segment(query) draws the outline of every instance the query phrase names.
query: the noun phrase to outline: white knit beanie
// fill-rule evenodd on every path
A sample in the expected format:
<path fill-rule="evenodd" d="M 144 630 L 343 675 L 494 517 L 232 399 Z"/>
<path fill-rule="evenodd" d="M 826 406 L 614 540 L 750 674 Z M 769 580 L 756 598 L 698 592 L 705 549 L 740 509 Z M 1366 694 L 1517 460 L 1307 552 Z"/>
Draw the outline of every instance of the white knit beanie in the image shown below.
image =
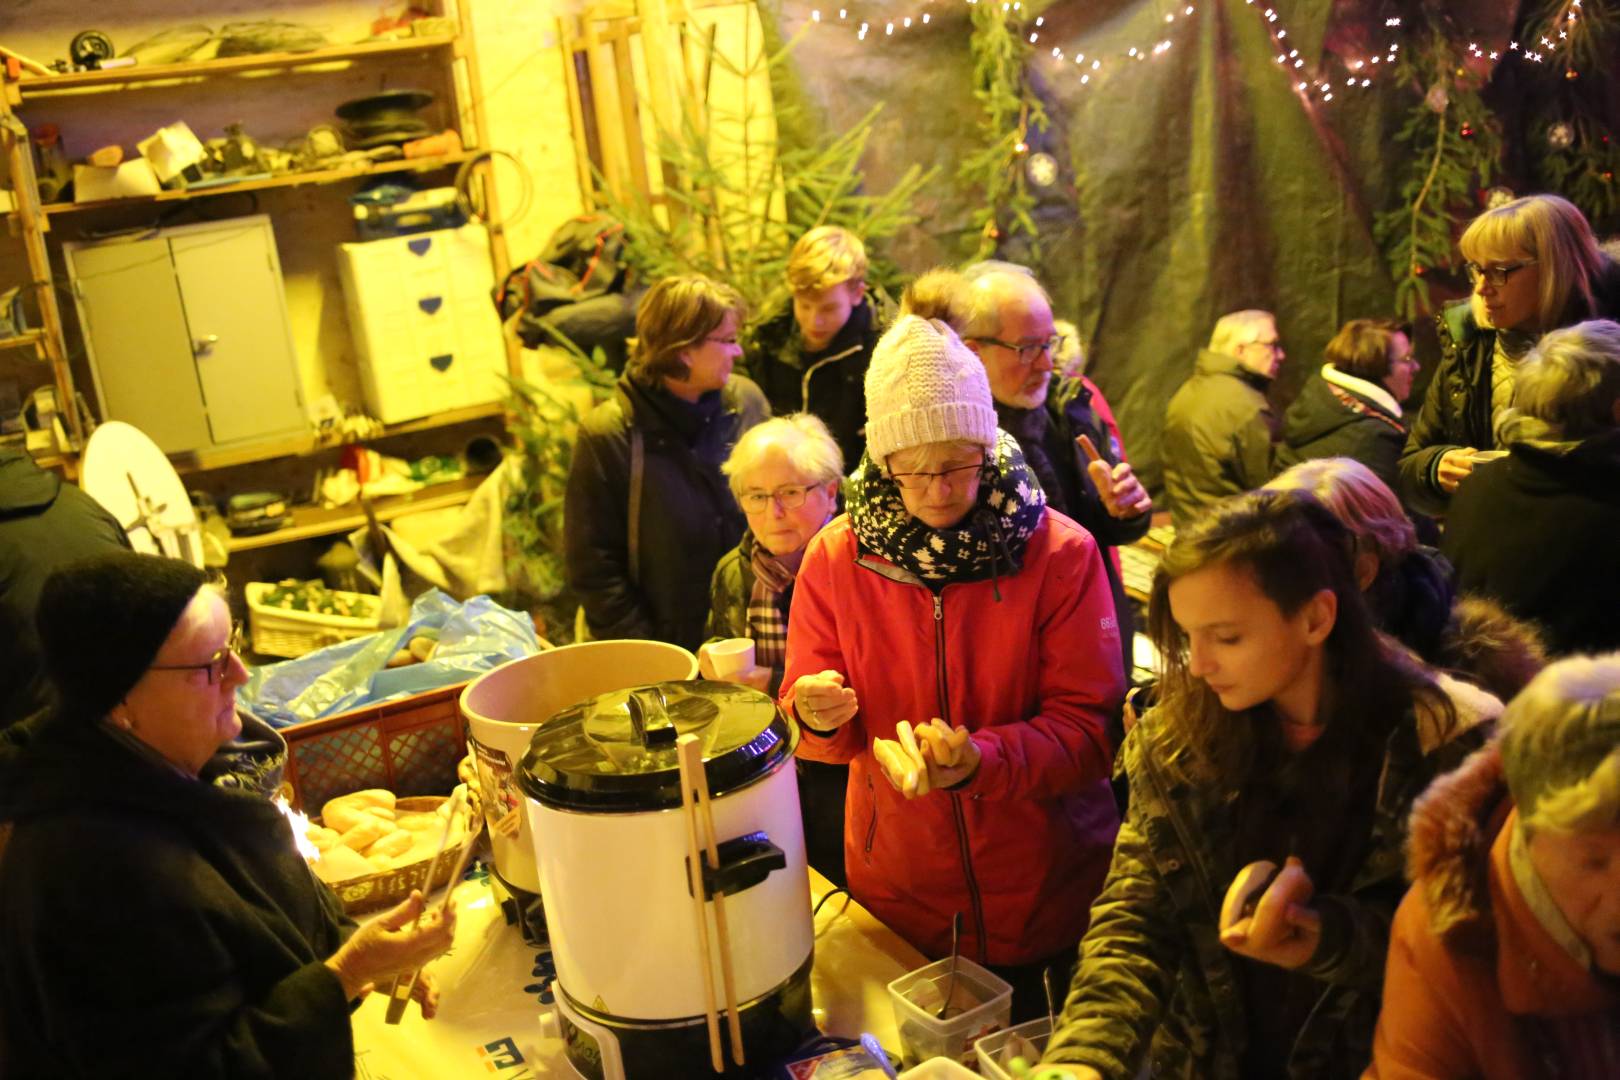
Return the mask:
<path fill-rule="evenodd" d="M 869 456 L 879 464 L 893 453 L 928 443 L 963 440 L 989 448 L 995 446 L 997 422 L 988 381 L 981 361 L 945 322 L 908 315 L 898 320 L 877 342 L 865 378 L 865 392 L 867 415 L 866 437 Z"/>

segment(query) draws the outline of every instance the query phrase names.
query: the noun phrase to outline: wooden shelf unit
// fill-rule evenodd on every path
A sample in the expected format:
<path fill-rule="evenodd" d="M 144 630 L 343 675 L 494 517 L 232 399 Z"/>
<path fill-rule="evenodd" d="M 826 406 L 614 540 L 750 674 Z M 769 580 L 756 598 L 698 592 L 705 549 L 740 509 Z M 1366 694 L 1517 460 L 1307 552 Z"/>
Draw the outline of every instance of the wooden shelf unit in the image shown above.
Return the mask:
<path fill-rule="evenodd" d="M 353 531 L 367 523 L 364 511 L 347 507 L 328 509 L 313 507 L 295 507 L 292 511 L 292 524 L 271 532 L 231 538 L 226 549 L 232 553 L 285 544 Z M 478 475 L 427 487 L 409 494 L 383 497 L 372 502 L 373 513 L 380 524 L 407 514 L 453 507 L 465 504 L 486 476 Z"/>
<path fill-rule="evenodd" d="M 500 415 L 505 409 L 499 402 L 453 410 L 415 420 L 385 425 L 381 433 L 369 439 L 321 441 L 313 431 L 293 437 L 171 457 L 180 474 L 207 471 L 287 456 L 304 456 L 325 450 L 476 421 Z"/>
<path fill-rule="evenodd" d="M 41 328 L 19 337 L 0 339 L 0 349 L 32 348 L 50 366 L 59 401 L 77 401 L 49 245 L 53 224 L 104 211 L 274 188 L 337 183 L 368 176 L 445 168 L 474 160 L 489 141 L 470 3 L 423 4 L 432 14 L 451 20 L 452 34 L 360 42 L 294 53 L 280 52 L 104 70 L 8 78 L 0 68 L 0 155 L 8 164 L 14 204 L 6 217 L 27 256 Z M 334 71 L 357 63 L 382 63 L 420 61 L 441 65 L 447 76 L 450 117 L 468 150 L 456 155 L 259 178 L 188 191 L 165 191 L 156 195 L 85 203 L 40 203 L 29 131 L 19 114 L 37 103 L 108 94 L 113 108 L 126 92 L 192 88 L 208 80 L 253 77 L 262 73 Z M 283 446 L 214 451 L 211 464 L 195 464 L 196 455 L 174 455 L 183 472 L 320 450 L 312 436 Z M 65 412 L 73 451 L 56 457 L 55 464 L 71 476 L 86 437 L 77 408 Z M 504 234 L 491 231 L 490 253 L 497 281 L 503 280 L 511 265 Z M 486 166 L 472 180 L 483 187 L 483 202 L 493 216 L 500 215 L 491 174 Z M 393 425 L 386 431 L 417 430 L 477 417 L 458 416 L 417 425 Z M 508 343 L 508 361 L 514 375 L 520 371 L 520 356 L 513 340 Z M 490 404 L 481 415 L 495 415 L 501 407 Z"/>
<path fill-rule="evenodd" d="M 59 203 L 43 204 L 42 211 L 50 217 L 117 207 L 205 198 L 273 188 L 336 183 L 351 179 L 393 173 L 427 171 L 462 164 L 479 156 L 475 149 L 457 155 L 392 161 L 369 165 L 291 173 L 248 179 L 235 183 L 217 184 L 195 189 L 180 189 L 149 195 L 81 203 Z"/>
<path fill-rule="evenodd" d="M 452 35 L 409 38 L 335 46 L 294 53 L 282 52 L 218 58 L 208 60 L 46 75 L 27 75 L 13 84 L 18 101 L 83 90 L 127 89 L 156 83 L 276 70 L 285 70 L 382 58 L 387 59 L 457 48 L 458 38 Z"/>

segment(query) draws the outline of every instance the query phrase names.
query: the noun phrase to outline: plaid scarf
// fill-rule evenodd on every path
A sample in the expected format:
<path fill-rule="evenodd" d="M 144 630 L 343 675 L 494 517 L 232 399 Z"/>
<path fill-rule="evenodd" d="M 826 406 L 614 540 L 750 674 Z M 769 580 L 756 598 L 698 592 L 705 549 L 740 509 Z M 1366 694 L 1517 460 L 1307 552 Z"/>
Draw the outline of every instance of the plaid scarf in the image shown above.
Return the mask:
<path fill-rule="evenodd" d="M 1013 575 L 1019 570 L 1027 542 L 1044 516 L 1047 499 L 1012 435 L 998 430 L 997 445 L 982 473 L 976 505 L 958 525 L 935 530 L 906 511 L 898 486 L 865 454 L 849 483 L 849 513 L 859 544 L 930 584 L 981 580 Z"/>
<path fill-rule="evenodd" d="M 784 666 L 787 635 L 787 618 L 781 605 L 784 594 L 795 583 L 796 575 L 756 540 L 752 543 L 751 562 L 754 578 L 747 609 L 747 624 L 755 645 L 755 664 L 760 667 L 777 668 Z"/>

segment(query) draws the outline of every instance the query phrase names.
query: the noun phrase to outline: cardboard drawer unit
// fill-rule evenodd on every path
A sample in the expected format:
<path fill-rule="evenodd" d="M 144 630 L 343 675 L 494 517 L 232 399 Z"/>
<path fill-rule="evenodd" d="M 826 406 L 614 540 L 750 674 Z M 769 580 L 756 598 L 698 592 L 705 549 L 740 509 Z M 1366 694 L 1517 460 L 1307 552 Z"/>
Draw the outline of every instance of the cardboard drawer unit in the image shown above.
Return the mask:
<path fill-rule="evenodd" d="M 490 299 L 494 283 L 485 228 L 476 224 L 458 228 L 340 245 L 340 269 L 367 408 L 376 419 L 386 423 L 406 421 L 454 409 L 494 402 L 505 396 L 506 358 L 499 319 Z"/>

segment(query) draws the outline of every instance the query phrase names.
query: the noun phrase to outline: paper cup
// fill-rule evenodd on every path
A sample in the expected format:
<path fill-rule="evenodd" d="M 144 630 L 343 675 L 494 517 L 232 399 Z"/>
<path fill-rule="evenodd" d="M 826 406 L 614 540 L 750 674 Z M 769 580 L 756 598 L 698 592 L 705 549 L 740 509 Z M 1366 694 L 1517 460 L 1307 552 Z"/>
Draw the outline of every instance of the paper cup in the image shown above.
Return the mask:
<path fill-rule="evenodd" d="M 718 678 L 725 680 L 731 680 L 754 666 L 755 645 L 751 638 L 728 638 L 713 643 L 708 646 L 708 653 L 710 664 Z"/>

